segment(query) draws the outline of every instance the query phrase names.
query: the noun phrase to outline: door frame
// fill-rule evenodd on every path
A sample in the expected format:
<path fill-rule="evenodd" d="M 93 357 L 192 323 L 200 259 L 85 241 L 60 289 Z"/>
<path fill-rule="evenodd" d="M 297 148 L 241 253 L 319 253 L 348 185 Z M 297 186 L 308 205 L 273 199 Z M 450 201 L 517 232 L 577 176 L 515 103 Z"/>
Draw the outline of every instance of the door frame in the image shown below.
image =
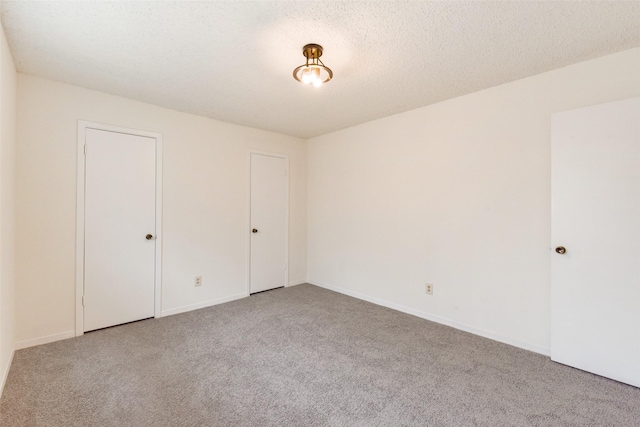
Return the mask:
<path fill-rule="evenodd" d="M 271 157 L 281 158 L 285 160 L 285 169 L 286 173 L 285 180 L 285 263 L 285 288 L 289 285 L 289 203 L 289 190 L 290 182 L 289 178 L 290 174 L 289 169 L 289 154 L 250 149 L 248 150 L 247 171 L 248 180 L 247 191 L 247 204 L 246 227 L 246 296 L 251 295 L 251 203 L 251 155 L 256 154 Z"/>
<path fill-rule="evenodd" d="M 78 119 L 77 138 L 77 190 L 76 229 L 76 297 L 75 336 L 80 336 L 84 334 L 84 307 L 83 303 L 84 291 L 84 263 L 85 241 L 85 151 L 86 129 L 92 129 L 152 138 L 156 140 L 156 198 L 155 211 L 156 215 L 155 262 L 155 274 L 154 317 L 161 317 L 161 293 L 162 287 L 161 283 L 162 241 L 162 134 L 134 129 L 86 121 Z"/>

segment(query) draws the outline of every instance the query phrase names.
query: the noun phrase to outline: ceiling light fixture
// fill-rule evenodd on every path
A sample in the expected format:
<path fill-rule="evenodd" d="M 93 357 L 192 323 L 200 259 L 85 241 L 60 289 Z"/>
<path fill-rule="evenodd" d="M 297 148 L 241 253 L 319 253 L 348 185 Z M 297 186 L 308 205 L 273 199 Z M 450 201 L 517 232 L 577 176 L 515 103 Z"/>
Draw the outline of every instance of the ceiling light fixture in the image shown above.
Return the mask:
<path fill-rule="evenodd" d="M 315 44 L 308 44 L 303 47 L 303 54 L 306 58 L 306 63 L 294 69 L 293 76 L 296 80 L 304 84 L 311 84 L 315 87 L 319 87 L 333 78 L 333 72 L 329 68 L 325 66 L 319 58 L 323 55 L 323 50 L 322 46 Z"/>

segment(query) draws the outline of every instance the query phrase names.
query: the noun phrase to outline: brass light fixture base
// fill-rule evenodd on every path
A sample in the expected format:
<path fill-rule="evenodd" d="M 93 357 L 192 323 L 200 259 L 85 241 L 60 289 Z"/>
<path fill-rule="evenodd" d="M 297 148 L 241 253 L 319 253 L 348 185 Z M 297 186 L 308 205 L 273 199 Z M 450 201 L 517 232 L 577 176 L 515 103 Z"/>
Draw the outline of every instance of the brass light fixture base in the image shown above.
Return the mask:
<path fill-rule="evenodd" d="M 308 44 L 303 47 L 303 55 L 308 59 L 316 59 L 322 56 L 323 52 L 323 47 L 317 44 Z"/>

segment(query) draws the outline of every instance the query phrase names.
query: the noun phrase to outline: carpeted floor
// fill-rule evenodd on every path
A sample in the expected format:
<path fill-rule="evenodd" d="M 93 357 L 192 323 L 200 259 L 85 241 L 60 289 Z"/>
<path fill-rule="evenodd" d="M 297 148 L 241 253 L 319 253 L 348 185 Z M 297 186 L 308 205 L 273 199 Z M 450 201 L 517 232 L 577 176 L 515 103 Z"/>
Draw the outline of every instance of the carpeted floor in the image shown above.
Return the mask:
<path fill-rule="evenodd" d="M 258 294 L 244 299 L 188 313 L 129 324 L 86 334 L 82 337 L 17 351 L 0 404 L 0 424 L 4 426 L 466 426 L 640 426 L 640 389 L 551 362 L 549 358 L 309 285 L 304 285 Z"/>

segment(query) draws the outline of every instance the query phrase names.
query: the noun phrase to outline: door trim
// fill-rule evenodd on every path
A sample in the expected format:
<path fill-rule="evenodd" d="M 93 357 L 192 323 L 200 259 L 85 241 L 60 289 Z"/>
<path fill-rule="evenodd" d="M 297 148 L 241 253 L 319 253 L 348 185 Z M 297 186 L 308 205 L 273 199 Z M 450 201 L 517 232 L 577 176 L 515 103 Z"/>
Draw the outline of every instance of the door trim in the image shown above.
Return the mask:
<path fill-rule="evenodd" d="M 161 287 L 162 237 L 162 136 L 163 134 L 86 121 L 78 120 L 77 137 L 77 195 L 76 224 L 76 297 L 75 336 L 80 336 L 84 334 L 84 309 L 83 305 L 84 285 L 85 213 L 85 142 L 87 129 L 92 129 L 152 138 L 156 139 L 156 219 L 155 260 L 155 280 L 154 317 L 161 317 Z"/>
<path fill-rule="evenodd" d="M 251 292 L 251 205 L 251 155 L 255 154 L 272 157 L 281 158 L 285 160 L 286 179 L 285 180 L 285 258 L 286 262 L 284 287 L 289 287 L 289 195 L 290 178 L 289 163 L 289 155 L 287 154 L 250 149 L 248 150 L 247 171 L 248 180 L 246 200 L 247 211 L 246 218 L 246 296 L 249 296 Z"/>

